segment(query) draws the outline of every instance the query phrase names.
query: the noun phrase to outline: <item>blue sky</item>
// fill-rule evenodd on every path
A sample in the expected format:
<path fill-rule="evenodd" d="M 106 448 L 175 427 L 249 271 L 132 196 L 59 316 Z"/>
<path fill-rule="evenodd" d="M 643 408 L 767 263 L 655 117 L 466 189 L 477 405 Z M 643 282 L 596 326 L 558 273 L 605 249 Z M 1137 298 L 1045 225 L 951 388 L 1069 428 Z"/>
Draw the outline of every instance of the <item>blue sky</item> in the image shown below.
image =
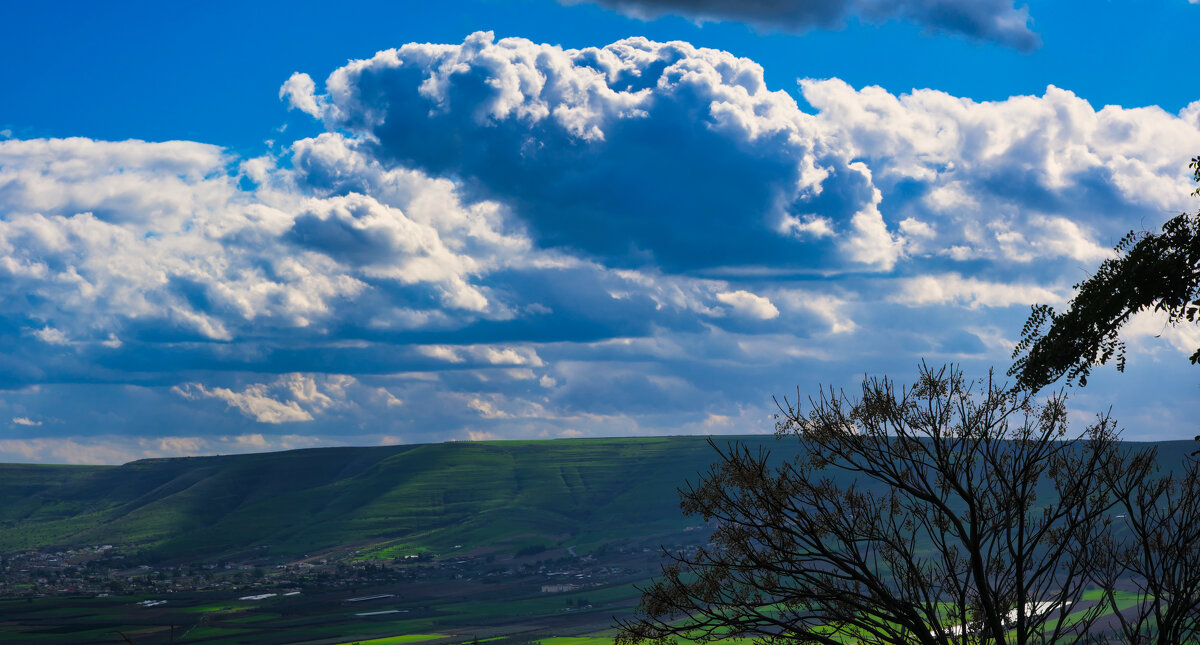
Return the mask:
<path fill-rule="evenodd" d="M 436 3 L 161 3 L 25 5 L 10 9 L 0 51 L 0 326 L 0 460 L 116 463 L 137 457 L 457 439 L 759 432 L 771 430 L 771 396 L 855 384 L 865 373 L 911 379 L 919 360 L 960 362 L 974 375 L 1003 370 L 1031 303 L 1063 304 L 1121 235 L 1197 207 L 1185 164 L 1200 151 L 1200 96 L 1188 52 L 1200 25 L 1200 6 L 1185 0 L 1086 3 L 931 0 L 726 1 L 624 0 L 491 0 Z M 1077 424 L 1110 407 L 1131 439 L 1173 439 L 1196 435 L 1197 377 L 1185 358 L 1200 344 L 1200 330 L 1142 316 L 1127 330 L 1131 362 L 1125 375 L 1106 368 L 1071 395 Z"/>

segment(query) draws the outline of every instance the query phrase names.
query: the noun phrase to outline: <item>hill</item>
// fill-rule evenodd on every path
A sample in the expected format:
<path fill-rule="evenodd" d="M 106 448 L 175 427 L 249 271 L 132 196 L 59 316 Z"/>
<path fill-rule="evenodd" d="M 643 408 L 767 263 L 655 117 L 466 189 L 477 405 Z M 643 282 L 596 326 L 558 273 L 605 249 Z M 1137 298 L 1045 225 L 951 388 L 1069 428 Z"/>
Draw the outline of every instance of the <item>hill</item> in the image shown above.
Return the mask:
<path fill-rule="evenodd" d="M 225 558 L 258 550 L 277 557 L 298 557 L 347 544 L 369 557 L 386 558 L 429 550 L 442 552 L 455 546 L 511 551 L 560 544 L 596 544 L 607 540 L 678 531 L 698 521 L 680 514 L 676 489 L 710 465 L 714 455 L 703 437 L 638 438 L 471 442 L 360 448 L 325 448 L 242 455 L 142 460 L 115 467 L 80 467 L 0 464 L 0 552 L 109 544 L 132 547 L 153 560 Z M 796 443 L 767 436 L 718 437 L 764 447 L 783 459 L 795 453 Z M 1191 441 L 1160 444 L 1160 456 L 1180 455 L 1193 447 Z"/>
<path fill-rule="evenodd" d="M 712 462 L 712 452 L 702 437 L 470 442 L 362 448 L 323 448 L 259 454 L 143 460 L 113 467 L 73 467 L 14 464 L 0 465 L 0 552 L 104 544 L 135 546 L 152 559 L 217 558 L 265 546 L 272 555 L 293 557 L 341 545 L 354 545 L 381 557 L 456 546 L 487 546 L 510 550 L 562 542 L 578 543 L 682 529 L 688 522 L 679 511 L 676 489 Z M 778 451 L 792 445 L 765 437 L 739 437 Z"/>

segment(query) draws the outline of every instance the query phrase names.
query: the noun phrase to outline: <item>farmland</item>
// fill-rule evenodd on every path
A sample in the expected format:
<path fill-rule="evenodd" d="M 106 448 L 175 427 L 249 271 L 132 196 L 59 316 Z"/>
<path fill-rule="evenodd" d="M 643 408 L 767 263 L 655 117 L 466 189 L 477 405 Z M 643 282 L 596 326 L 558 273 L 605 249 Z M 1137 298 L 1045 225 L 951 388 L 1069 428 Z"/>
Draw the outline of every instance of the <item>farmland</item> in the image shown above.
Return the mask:
<path fill-rule="evenodd" d="M 337 584 L 315 584 L 308 581 L 267 591 L 249 586 L 195 590 L 161 589 L 157 593 L 30 596 L 0 600 L 0 643 L 120 643 L 122 633 L 139 645 L 175 642 L 184 643 L 310 643 L 314 645 L 375 644 L 427 641 L 436 644 L 486 640 L 501 645 L 545 638 L 603 634 L 611 628 L 613 616 L 627 613 L 638 597 L 633 582 L 647 577 L 658 558 L 653 551 L 638 549 L 610 553 L 604 561 L 606 572 L 618 566 L 623 574 L 601 576 L 594 565 L 572 564 L 570 555 L 555 553 L 549 567 L 538 565 L 548 560 L 531 560 L 524 573 L 507 574 L 519 558 L 466 558 L 447 563 L 407 565 L 409 569 L 426 570 L 411 579 L 387 581 L 379 576 L 360 575 L 347 566 Z"/>

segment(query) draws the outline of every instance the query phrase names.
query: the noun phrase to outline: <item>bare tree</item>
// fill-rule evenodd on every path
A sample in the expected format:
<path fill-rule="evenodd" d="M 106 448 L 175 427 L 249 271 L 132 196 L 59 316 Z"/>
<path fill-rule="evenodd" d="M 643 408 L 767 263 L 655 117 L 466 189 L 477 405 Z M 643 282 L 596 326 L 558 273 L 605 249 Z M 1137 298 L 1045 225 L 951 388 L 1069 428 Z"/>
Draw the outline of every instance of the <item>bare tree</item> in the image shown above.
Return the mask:
<path fill-rule="evenodd" d="M 1103 416 L 1078 435 L 1068 435 L 1066 407 L 1061 394 L 1038 401 L 1027 392 L 1008 389 L 988 378 L 971 382 L 955 367 L 932 369 L 922 364 L 916 384 L 899 390 L 887 379 L 866 379 L 856 400 L 829 389 L 810 401 L 807 412 L 786 399 L 781 403 L 776 435 L 801 442 L 796 458 L 773 464 L 769 451 L 713 444 L 720 457 L 696 484 L 680 490 L 683 510 L 716 525 L 709 545 L 692 555 L 671 554 L 660 578 L 646 587 L 634 618 L 620 623 L 619 645 L 669 642 L 678 637 L 702 643 L 726 637 L 755 637 L 770 643 L 1010 643 L 1086 642 L 1103 606 L 1080 607 L 1083 594 L 1106 551 L 1089 547 L 1109 532 L 1109 513 L 1115 503 L 1096 472 L 1124 472 L 1113 421 Z"/>
<path fill-rule="evenodd" d="M 1157 448 L 1133 455 L 1125 467 L 1097 474 L 1104 478 L 1116 503 L 1116 519 L 1109 534 L 1092 546 L 1104 553 L 1092 577 L 1095 586 L 1104 590 L 1104 604 L 1114 613 L 1112 633 L 1119 641 L 1133 645 L 1175 645 L 1200 641 L 1200 463 L 1193 456 L 1186 457 L 1177 472 L 1159 473 Z"/>

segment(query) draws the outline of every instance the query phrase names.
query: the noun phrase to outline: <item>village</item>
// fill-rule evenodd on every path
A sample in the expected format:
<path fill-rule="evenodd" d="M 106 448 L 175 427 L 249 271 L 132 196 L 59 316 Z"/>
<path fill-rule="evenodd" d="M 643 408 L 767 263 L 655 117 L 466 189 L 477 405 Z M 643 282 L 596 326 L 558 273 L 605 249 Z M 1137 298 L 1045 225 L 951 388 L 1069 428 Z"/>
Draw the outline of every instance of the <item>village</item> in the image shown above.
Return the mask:
<path fill-rule="evenodd" d="M 483 553 L 475 554 L 452 551 L 442 556 L 416 554 L 385 560 L 361 559 L 359 551 L 343 551 L 281 562 L 265 552 L 233 561 L 164 564 L 144 562 L 115 545 L 97 545 L 84 548 L 0 554 L 0 598 L 31 598 L 61 595 L 90 595 L 98 597 L 160 595 L 169 602 L 171 593 L 220 591 L 250 595 L 269 593 L 285 594 L 308 590 L 328 590 L 423 584 L 446 586 L 512 583 L 535 586 L 543 593 L 564 593 L 618 582 L 644 580 L 657 573 L 661 550 L 653 546 L 626 544 L 601 548 L 587 554 L 577 554 L 574 548 L 557 549 L 531 554 Z M 664 548 L 690 552 L 697 546 L 676 544 Z"/>

